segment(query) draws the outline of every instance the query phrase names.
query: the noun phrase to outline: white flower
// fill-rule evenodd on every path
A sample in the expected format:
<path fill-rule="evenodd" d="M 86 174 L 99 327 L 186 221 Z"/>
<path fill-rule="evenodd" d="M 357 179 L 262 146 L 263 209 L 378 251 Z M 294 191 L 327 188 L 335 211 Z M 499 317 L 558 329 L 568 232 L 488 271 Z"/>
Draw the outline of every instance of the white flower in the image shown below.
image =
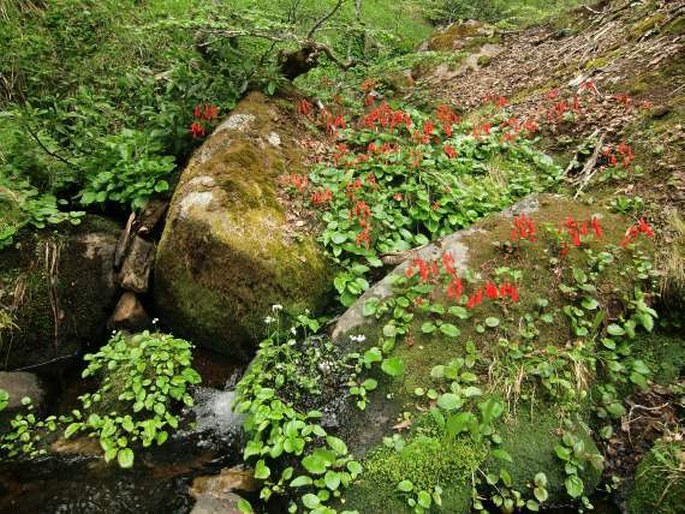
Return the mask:
<path fill-rule="evenodd" d="M 298 334 L 297 333 L 297 331 L 296 327 L 291 327 L 290 332 L 294 335 Z"/>
<path fill-rule="evenodd" d="M 152 319 L 152 324 L 155 325 L 158 323 L 159 323 L 159 318 L 156 318 L 156 317 Z"/>
<path fill-rule="evenodd" d="M 283 306 L 279 304 L 276 304 L 272 305 L 272 311 L 273 313 L 277 313 L 283 309 Z"/>
<path fill-rule="evenodd" d="M 274 318 L 270 316 L 266 316 L 264 319 L 264 323 L 267 324 L 267 325 L 275 322 L 275 320 Z"/>
<path fill-rule="evenodd" d="M 358 334 L 360 335 L 350 335 L 349 337 L 352 342 L 358 342 L 360 343 L 365 341 L 366 340 L 366 336 L 362 334 Z"/>

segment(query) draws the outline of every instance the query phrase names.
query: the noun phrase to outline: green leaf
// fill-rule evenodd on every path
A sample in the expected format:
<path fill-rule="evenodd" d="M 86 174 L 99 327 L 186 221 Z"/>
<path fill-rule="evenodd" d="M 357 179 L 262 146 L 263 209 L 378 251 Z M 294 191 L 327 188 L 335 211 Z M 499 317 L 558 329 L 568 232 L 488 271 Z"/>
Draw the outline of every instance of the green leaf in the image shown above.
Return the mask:
<path fill-rule="evenodd" d="M 313 483 L 313 479 L 310 477 L 305 475 L 301 475 L 291 481 L 290 486 L 291 487 L 299 487 L 311 485 Z"/>
<path fill-rule="evenodd" d="M 378 298 L 371 298 L 364 303 L 363 308 L 363 316 L 370 316 L 374 315 L 377 311 L 380 301 Z"/>
<path fill-rule="evenodd" d="M 117 460 L 120 467 L 127 469 L 132 467 L 134 462 L 134 452 L 129 448 L 123 448 L 118 451 L 117 456 Z"/>
<path fill-rule="evenodd" d="M 403 360 L 399 357 L 386 358 L 382 363 L 381 366 L 382 371 L 389 375 L 393 377 L 399 376 L 403 374 L 405 369 L 405 365 Z"/>
<path fill-rule="evenodd" d="M 446 423 L 446 430 L 448 437 L 453 437 L 461 432 L 468 431 L 471 424 L 476 423 L 476 418 L 474 414 L 469 412 L 461 412 L 463 413 L 452 414 L 448 419 Z"/>
<path fill-rule="evenodd" d="M 266 465 L 264 460 L 262 459 L 256 463 L 254 474 L 254 477 L 259 480 L 263 480 L 268 478 L 271 474 L 270 468 Z"/>
<path fill-rule="evenodd" d="M 242 498 L 238 502 L 237 506 L 238 510 L 243 514 L 252 514 L 255 512 L 254 511 L 250 503 L 246 500 Z"/>
<path fill-rule="evenodd" d="M 321 502 L 319 498 L 315 494 L 307 493 L 302 498 L 302 502 L 305 507 L 311 510 L 315 509 L 319 506 Z"/>
<path fill-rule="evenodd" d="M 454 325 L 450 323 L 443 323 L 440 327 L 440 331 L 444 334 L 450 337 L 454 338 L 459 336 L 460 332 L 460 330 Z"/>
<path fill-rule="evenodd" d="M 336 437 L 332 436 L 327 436 L 326 440 L 329 447 L 334 451 L 340 456 L 347 455 L 348 449 L 344 441 Z"/>
<path fill-rule="evenodd" d="M 587 310 L 595 310 L 599 307 L 599 303 L 596 299 L 588 297 L 585 297 L 581 303 L 582 307 Z"/>
<path fill-rule="evenodd" d="M 548 490 L 543 487 L 536 487 L 533 489 L 533 493 L 536 499 L 541 503 L 547 501 L 549 495 L 548 494 Z"/>
<path fill-rule="evenodd" d="M 539 487 L 544 488 L 548 487 L 547 486 L 548 482 L 545 472 L 540 472 L 535 475 L 534 480 L 534 484 Z"/>
<path fill-rule="evenodd" d="M 340 473 L 330 470 L 326 472 L 324 477 L 324 481 L 327 488 L 332 491 L 336 491 L 339 487 L 341 482 L 341 478 Z"/>
<path fill-rule="evenodd" d="M 485 325 L 491 328 L 494 328 L 500 325 L 500 319 L 496 317 L 487 317 L 485 320 Z"/>
<path fill-rule="evenodd" d="M 436 330 L 436 326 L 434 323 L 430 322 L 424 322 L 421 327 L 421 332 L 425 334 L 428 334 L 432 333 Z"/>
<path fill-rule="evenodd" d="M 625 333 L 624 329 L 620 326 L 616 324 L 611 324 L 607 327 L 607 331 L 610 335 L 617 336 L 621 336 L 625 334 Z"/>
<path fill-rule="evenodd" d="M 497 458 L 497 459 L 509 462 L 513 462 L 513 459 L 509 453 L 504 450 L 500 448 L 495 448 L 497 449 L 493 449 L 491 453 L 493 457 Z"/>
<path fill-rule="evenodd" d="M 453 410 L 458 408 L 462 406 L 464 402 L 461 397 L 453 393 L 443 393 L 439 398 L 437 402 L 438 407 L 445 410 Z"/>
<path fill-rule="evenodd" d="M 573 498 L 578 498 L 583 495 L 584 489 L 584 485 L 582 480 L 578 476 L 574 475 L 567 478 L 565 482 L 566 492 Z"/>
<path fill-rule="evenodd" d="M 302 459 L 302 465 L 308 472 L 317 475 L 322 475 L 335 460 L 337 455 L 333 452 L 322 448 L 317 448 L 312 454 L 307 456 Z"/>
<path fill-rule="evenodd" d="M 401 491 L 402 492 L 411 492 L 413 489 L 413 483 L 409 480 L 403 480 L 397 484 L 397 490 Z"/>
<path fill-rule="evenodd" d="M 426 509 L 430 508 L 432 501 L 431 495 L 426 491 L 422 490 L 418 494 L 417 500 L 419 505 L 424 508 Z"/>
<path fill-rule="evenodd" d="M 383 335 L 390 338 L 395 337 L 397 334 L 397 327 L 392 323 L 388 323 L 384 325 L 383 330 Z"/>

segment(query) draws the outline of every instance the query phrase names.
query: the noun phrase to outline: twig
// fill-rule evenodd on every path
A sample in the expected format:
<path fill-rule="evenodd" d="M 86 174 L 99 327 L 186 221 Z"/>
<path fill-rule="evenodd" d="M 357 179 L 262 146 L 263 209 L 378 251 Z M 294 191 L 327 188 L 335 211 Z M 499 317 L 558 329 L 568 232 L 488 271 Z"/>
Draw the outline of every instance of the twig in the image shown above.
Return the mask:
<path fill-rule="evenodd" d="M 591 157 L 586 163 L 578 178 L 585 176 L 574 196 L 574 200 L 578 198 L 584 188 L 587 186 L 591 179 L 596 173 L 598 169 L 594 169 L 604 142 L 604 134 L 602 134 Z"/>
<path fill-rule="evenodd" d="M 316 32 L 327 20 L 331 18 L 346 1 L 347 0 L 338 0 L 335 6 L 326 14 L 320 19 L 319 19 L 308 33 L 306 39 L 311 40 Z"/>
<path fill-rule="evenodd" d="M 65 158 L 64 158 L 48 149 L 43 143 L 35 132 L 34 132 L 27 123 L 26 129 L 31 137 L 35 140 L 38 145 L 49 155 L 70 166 L 76 168 L 76 166 Z"/>

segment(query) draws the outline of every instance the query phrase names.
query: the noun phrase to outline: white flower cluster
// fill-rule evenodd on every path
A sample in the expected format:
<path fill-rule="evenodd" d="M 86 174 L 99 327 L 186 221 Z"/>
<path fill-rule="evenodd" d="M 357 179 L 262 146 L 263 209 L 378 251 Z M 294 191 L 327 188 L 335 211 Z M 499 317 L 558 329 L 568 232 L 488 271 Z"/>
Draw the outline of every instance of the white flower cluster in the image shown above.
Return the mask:
<path fill-rule="evenodd" d="M 356 342 L 361 343 L 365 341 L 367 337 L 361 334 L 360 334 L 358 335 L 350 335 L 349 337 L 352 342 Z"/>

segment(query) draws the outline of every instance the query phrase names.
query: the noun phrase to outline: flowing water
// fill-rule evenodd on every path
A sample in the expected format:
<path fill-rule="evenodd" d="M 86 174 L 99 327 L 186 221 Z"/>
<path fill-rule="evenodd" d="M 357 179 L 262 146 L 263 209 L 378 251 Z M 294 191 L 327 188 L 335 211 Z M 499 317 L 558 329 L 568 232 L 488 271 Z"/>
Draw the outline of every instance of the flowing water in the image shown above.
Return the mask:
<path fill-rule="evenodd" d="M 134 469 L 125 470 L 104 463 L 92 441 L 85 439 L 54 445 L 60 452 L 37 461 L 0 468 L 0 514 L 128 514 L 188 514 L 195 503 L 189 492 L 193 479 L 199 476 L 214 475 L 241 462 L 241 418 L 231 411 L 235 393 L 231 390 L 240 373 L 220 356 L 196 349 L 194 364 L 203 377 L 203 386 L 193 389 L 194 405 L 183 417 L 194 422 L 183 425 L 162 447 L 137 452 Z M 65 412 L 77 406 L 76 397 L 93 386 L 74 374 L 61 390 L 61 395 L 53 395 L 53 408 Z M 593 498 L 596 514 L 621 514 L 608 499 Z M 571 507 L 543 511 L 552 514 L 569 514 L 578 512 Z M 284 506 L 274 506 L 274 512 L 285 512 Z"/>

